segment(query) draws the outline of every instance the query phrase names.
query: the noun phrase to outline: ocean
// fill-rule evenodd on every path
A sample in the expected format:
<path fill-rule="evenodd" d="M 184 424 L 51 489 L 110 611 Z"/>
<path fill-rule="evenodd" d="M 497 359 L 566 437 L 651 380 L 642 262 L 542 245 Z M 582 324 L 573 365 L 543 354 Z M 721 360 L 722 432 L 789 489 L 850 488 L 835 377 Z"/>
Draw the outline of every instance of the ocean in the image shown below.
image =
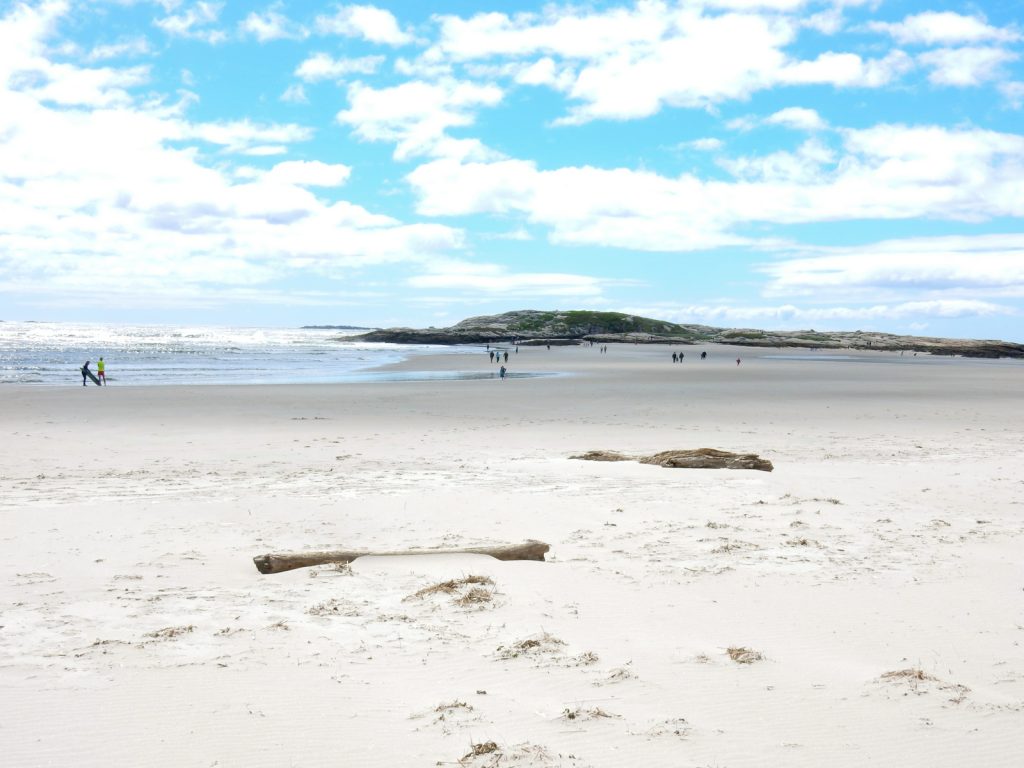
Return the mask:
<path fill-rule="evenodd" d="M 81 385 L 80 368 L 88 359 L 95 373 L 98 357 L 104 356 L 110 385 L 323 383 L 408 378 L 408 374 L 378 374 L 367 370 L 415 355 L 443 353 L 478 353 L 477 348 L 369 343 L 345 340 L 361 331 L 283 328 L 89 324 L 0 321 L 0 384 Z"/>

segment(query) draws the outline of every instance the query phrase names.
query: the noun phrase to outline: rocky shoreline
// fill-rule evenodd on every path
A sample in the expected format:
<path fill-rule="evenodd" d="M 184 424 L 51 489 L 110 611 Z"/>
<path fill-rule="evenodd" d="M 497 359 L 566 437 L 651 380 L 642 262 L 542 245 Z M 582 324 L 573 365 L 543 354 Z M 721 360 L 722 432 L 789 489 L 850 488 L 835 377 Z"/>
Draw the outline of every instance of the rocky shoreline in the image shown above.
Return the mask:
<path fill-rule="evenodd" d="M 590 343 L 627 343 L 689 345 L 713 343 L 755 347 L 821 349 L 844 349 L 911 352 L 990 359 L 1007 358 L 1024 359 L 1024 344 L 997 340 L 977 340 L 895 335 L 877 332 L 768 331 L 752 329 L 732 329 L 674 323 L 613 312 L 521 310 L 498 315 L 469 318 L 449 327 L 424 329 L 404 328 L 381 329 L 345 339 L 352 340 L 409 344 L 452 345 L 476 344 L 567 345 Z"/>

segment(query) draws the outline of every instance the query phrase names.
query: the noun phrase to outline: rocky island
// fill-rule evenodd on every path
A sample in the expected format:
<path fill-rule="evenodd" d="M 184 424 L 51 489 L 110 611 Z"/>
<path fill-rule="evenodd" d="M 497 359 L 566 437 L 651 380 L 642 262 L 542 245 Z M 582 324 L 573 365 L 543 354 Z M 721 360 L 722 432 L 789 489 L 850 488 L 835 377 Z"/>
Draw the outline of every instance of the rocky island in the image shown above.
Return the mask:
<path fill-rule="evenodd" d="M 449 327 L 424 329 L 402 328 L 381 329 L 345 339 L 410 344 L 448 344 L 517 343 L 523 345 L 565 345 L 589 343 L 700 344 L 714 343 L 756 347 L 905 351 L 984 358 L 1024 358 L 1024 344 L 995 340 L 976 340 L 897 335 L 870 331 L 776 331 L 719 328 L 696 324 L 680 324 L 623 313 L 580 310 L 559 311 L 518 310 L 495 315 L 471 317 Z"/>

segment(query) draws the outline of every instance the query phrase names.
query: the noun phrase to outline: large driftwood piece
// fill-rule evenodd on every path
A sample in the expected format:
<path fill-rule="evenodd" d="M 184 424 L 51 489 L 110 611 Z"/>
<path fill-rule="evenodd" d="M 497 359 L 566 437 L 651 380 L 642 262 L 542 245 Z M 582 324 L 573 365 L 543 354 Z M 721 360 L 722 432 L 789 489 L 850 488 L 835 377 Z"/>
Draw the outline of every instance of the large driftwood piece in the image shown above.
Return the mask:
<path fill-rule="evenodd" d="M 773 468 L 772 462 L 755 454 L 738 454 L 716 449 L 702 448 L 691 450 L 673 450 L 665 451 L 649 456 L 631 456 L 608 450 L 596 450 L 569 457 L 572 459 L 613 462 L 634 460 L 644 464 L 651 464 L 668 468 L 737 469 L 746 469 L 772 472 Z"/>
<path fill-rule="evenodd" d="M 520 560 L 545 561 L 544 555 L 550 548 L 548 544 L 534 540 L 528 540 L 520 544 L 448 549 L 418 549 L 398 551 L 368 551 L 362 550 L 344 551 L 326 551 L 261 555 L 253 558 L 254 563 L 261 574 L 273 574 L 300 568 L 333 563 L 348 563 L 360 557 L 369 556 L 443 555 L 452 554 L 478 554 L 487 555 L 502 561 Z"/>
<path fill-rule="evenodd" d="M 640 463 L 656 465 L 669 468 L 744 469 L 773 472 L 773 464 L 755 454 L 740 454 L 708 448 L 691 450 L 675 450 L 665 451 L 639 459 Z"/>

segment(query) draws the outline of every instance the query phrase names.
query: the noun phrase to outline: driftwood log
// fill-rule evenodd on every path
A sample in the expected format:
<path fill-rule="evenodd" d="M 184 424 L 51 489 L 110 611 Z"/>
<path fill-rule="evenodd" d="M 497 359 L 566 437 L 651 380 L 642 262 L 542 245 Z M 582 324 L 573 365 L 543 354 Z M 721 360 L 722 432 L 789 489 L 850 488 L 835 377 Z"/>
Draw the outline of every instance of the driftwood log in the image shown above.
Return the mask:
<path fill-rule="evenodd" d="M 520 560 L 543 561 L 550 548 L 548 544 L 534 540 L 528 540 L 520 544 L 512 545 L 502 545 L 448 549 L 419 549 L 395 551 L 368 551 L 364 550 L 340 551 L 321 551 L 296 553 L 266 554 L 252 558 L 260 574 L 270 574 L 283 572 L 295 569 L 331 563 L 348 563 L 360 557 L 369 556 L 443 555 L 452 554 L 482 554 L 504 561 Z"/>
<path fill-rule="evenodd" d="M 631 456 L 614 451 L 602 450 L 589 451 L 581 455 L 570 456 L 570 459 L 610 462 L 631 461 L 671 468 L 734 469 L 747 469 L 771 472 L 774 468 L 772 462 L 755 454 L 740 454 L 709 448 L 691 450 L 673 450 L 665 451 L 649 456 Z"/>

